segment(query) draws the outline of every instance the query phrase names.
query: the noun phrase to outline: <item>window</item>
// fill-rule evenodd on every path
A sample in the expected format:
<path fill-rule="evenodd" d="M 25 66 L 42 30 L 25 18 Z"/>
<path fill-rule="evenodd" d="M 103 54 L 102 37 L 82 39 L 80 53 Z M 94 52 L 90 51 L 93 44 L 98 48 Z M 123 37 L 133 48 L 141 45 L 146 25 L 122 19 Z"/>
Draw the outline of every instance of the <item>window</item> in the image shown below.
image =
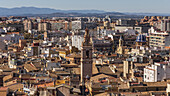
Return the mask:
<path fill-rule="evenodd" d="M 89 58 L 89 50 L 87 50 L 86 53 L 86 57 Z"/>
<path fill-rule="evenodd" d="M 140 28 L 136 28 L 136 30 L 140 30 Z"/>

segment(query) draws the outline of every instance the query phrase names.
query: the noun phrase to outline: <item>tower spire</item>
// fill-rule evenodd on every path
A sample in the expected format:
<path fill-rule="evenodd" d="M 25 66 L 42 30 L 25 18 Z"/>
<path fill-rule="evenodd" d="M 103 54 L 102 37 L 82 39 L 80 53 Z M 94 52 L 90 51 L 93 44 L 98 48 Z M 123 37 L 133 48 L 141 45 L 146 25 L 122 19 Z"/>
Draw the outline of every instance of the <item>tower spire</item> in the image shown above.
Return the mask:
<path fill-rule="evenodd" d="M 123 41 L 122 36 L 120 36 L 119 43 L 119 47 L 122 46 L 123 46 Z"/>
<path fill-rule="evenodd" d="M 84 42 L 82 43 L 81 56 L 81 81 L 82 83 L 85 79 L 87 75 L 89 78 L 92 76 L 92 62 L 93 64 L 92 55 L 92 43 L 90 37 L 89 30 L 87 29 L 86 28 L 84 38 Z"/>
<path fill-rule="evenodd" d="M 84 38 L 84 43 L 86 43 L 86 44 L 90 43 L 90 38 L 89 31 L 86 27 Z"/>

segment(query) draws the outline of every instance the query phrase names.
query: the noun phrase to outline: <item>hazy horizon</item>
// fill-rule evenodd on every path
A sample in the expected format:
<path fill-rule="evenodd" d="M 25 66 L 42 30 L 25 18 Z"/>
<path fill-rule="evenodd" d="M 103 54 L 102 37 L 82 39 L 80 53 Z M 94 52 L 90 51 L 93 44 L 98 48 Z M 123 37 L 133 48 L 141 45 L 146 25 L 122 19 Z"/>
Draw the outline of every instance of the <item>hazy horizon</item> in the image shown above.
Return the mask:
<path fill-rule="evenodd" d="M 121 12 L 138 13 L 169 13 L 170 5 L 169 7 L 170 0 L 161 0 L 163 1 L 157 0 L 120 0 L 86 0 L 82 1 L 78 0 L 41 0 L 1 0 L 1 4 L 2 4 L 0 7 L 7 8 L 24 7 L 32 7 L 45 8 L 49 8 L 63 10 L 101 10 L 109 12 L 113 12 L 113 11 L 117 12 Z"/>

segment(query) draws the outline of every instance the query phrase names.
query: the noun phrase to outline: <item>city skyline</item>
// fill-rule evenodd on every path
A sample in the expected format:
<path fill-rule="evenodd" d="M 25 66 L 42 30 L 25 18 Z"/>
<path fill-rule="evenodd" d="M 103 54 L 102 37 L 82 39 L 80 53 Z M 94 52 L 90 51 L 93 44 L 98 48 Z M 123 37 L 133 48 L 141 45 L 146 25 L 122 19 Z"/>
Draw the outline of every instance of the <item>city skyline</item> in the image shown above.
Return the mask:
<path fill-rule="evenodd" d="M 71 2 L 68 0 L 49 0 L 51 1 L 43 0 L 7 0 L 1 0 L 1 4 L 2 4 L 0 7 L 7 8 L 24 7 L 31 7 L 48 8 L 56 9 L 67 10 L 92 10 L 90 9 L 98 10 L 102 10 L 110 12 L 114 11 L 117 12 L 127 12 L 144 13 L 170 13 L 168 10 L 170 8 L 168 5 L 170 2 L 169 0 L 161 0 L 163 1 L 155 0 L 148 0 L 150 1 L 144 0 L 139 0 L 141 1 L 135 0 L 130 0 L 126 1 L 122 0 L 109 0 L 105 1 L 101 0 L 95 0 L 91 1 L 89 0 L 81 1 L 81 2 L 78 0 L 72 0 Z"/>
<path fill-rule="evenodd" d="M 170 1 L 164 0 L 160 1 L 156 0 L 141 0 L 143 1 L 135 0 L 104 0 L 88 0 L 84 1 L 76 0 L 68 1 L 70 0 L 1 0 L 0 13 L 0 96 L 114 96 L 164 96 L 170 96 L 170 14 L 168 5 Z"/>

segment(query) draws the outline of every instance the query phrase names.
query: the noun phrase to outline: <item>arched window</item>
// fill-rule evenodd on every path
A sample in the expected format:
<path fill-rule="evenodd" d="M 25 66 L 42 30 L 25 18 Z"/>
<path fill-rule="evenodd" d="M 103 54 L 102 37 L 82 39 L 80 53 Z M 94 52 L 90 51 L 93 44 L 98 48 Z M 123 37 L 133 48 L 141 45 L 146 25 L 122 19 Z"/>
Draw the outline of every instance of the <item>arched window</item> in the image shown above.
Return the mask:
<path fill-rule="evenodd" d="M 86 57 L 89 58 L 89 50 L 87 50 L 86 53 Z"/>

